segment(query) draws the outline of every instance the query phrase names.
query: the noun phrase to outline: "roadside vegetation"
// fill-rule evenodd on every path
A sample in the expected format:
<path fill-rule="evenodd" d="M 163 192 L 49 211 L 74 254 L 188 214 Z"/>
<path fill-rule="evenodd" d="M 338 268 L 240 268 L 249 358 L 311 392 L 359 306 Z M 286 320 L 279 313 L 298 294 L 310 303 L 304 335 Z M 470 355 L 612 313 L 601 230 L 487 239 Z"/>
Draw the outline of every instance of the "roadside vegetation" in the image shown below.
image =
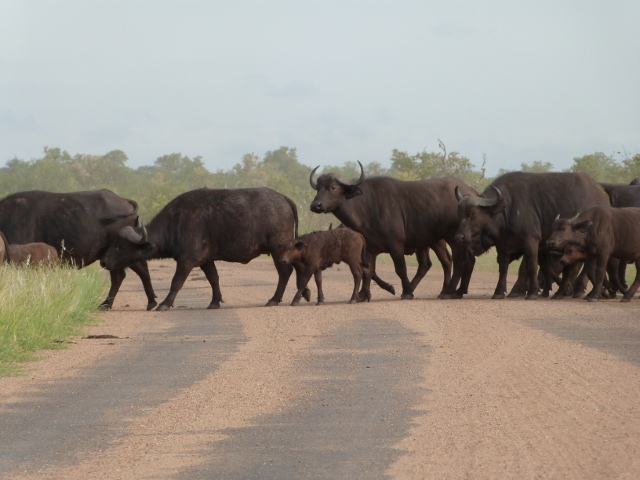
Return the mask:
<path fill-rule="evenodd" d="M 80 270 L 67 266 L 16 267 L 10 264 L 0 264 L 0 376 L 20 374 L 25 368 L 19 363 L 36 359 L 35 352 L 42 349 L 53 349 L 66 348 L 66 339 L 78 334 L 82 326 L 95 321 L 94 313 L 108 291 L 108 278 L 98 266 L 91 266 Z"/>

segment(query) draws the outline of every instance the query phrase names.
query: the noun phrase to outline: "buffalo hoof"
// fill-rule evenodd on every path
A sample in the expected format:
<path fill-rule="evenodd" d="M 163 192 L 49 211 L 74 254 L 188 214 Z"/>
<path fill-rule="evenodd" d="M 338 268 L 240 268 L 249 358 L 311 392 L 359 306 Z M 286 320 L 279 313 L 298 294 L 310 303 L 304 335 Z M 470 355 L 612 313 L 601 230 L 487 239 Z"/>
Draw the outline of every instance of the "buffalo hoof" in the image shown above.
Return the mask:
<path fill-rule="evenodd" d="M 497 300 L 503 299 L 505 298 L 505 294 L 503 293 L 494 293 L 494 296 L 493 294 L 492 299 Z"/>
<path fill-rule="evenodd" d="M 206 308 L 209 309 L 220 309 L 220 304 L 218 303 L 213 303 L 213 302 Z"/>
<path fill-rule="evenodd" d="M 293 306 L 298 306 L 300 305 L 300 301 L 298 300 L 293 300 L 290 305 Z M 268 303 L 267 306 L 269 306 Z"/>
<path fill-rule="evenodd" d="M 584 292 L 574 292 L 572 296 L 572 298 L 582 298 L 584 294 Z"/>
<path fill-rule="evenodd" d="M 599 299 L 595 297 L 591 297 L 587 296 L 586 298 L 585 296 L 585 300 L 587 300 L 589 302 L 598 302 L 599 300 Z"/>
<path fill-rule="evenodd" d="M 158 305 L 156 301 L 148 303 L 148 304 L 146 308 L 147 311 L 149 311 L 153 309 Z"/>
<path fill-rule="evenodd" d="M 309 288 L 307 287 L 305 287 L 303 291 L 303 299 L 304 297 L 307 302 L 310 302 L 311 298 L 311 292 Z"/>
<path fill-rule="evenodd" d="M 525 297 L 525 294 L 522 292 L 515 292 L 513 291 L 508 294 L 508 298 L 520 298 Z"/>
<path fill-rule="evenodd" d="M 407 293 L 409 294 L 402 294 L 401 297 L 402 300 L 410 300 L 414 299 L 414 295 L 411 293 Z"/>
<path fill-rule="evenodd" d="M 280 302 L 274 300 L 270 300 L 264 305 L 268 307 L 274 306 L 278 306 Z"/>
<path fill-rule="evenodd" d="M 106 303 L 102 303 L 104 304 L 99 305 L 98 309 L 101 311 L 106 311 L 111 310 L 112 306 L 112 305 Z"/>
<path fill-rule="evenodd" d="M 156 311 L 167 311 L 169 310 L 171 306 L 163 304 L 160 304 L 156 309 Z"/>
<path fill-rule="evenodd" d="M 626 302 L 630 302 L 630 298 L 623 297 L 621 300 L 621 302 L 626 303 Z"/>
<path fill-rule="evenodd" d="M 540 294 L 541 299 L 542 298 L 549 298 L 550 294 L 550 292 L 546 290 L 544 291 Z"/>
<path fill-rule="evenodd" d="M 317 306 L 321 306 L 325 304 L 324 300 L 320 301 L 318 301 L 315 305 Z"/>
<path fill-rule="evenodd" d="M 367 292 L 360 291 L 358 294 L 358 302 L 361 302 L 370 301 L 371 297 L 371 294 Z"/>
<path fill-rule="evenodd" d="M 565 295 L 561 293 L 558 292 L 551 296 L 551 300 L 559 300 L 565 298 Z"/>
<path fill-rule="evenodd" d="M 541 297 L 537 294 L 529 294 L 523 298 L 525 298 L 525 300 L 536 300 L 540 298 Z"/>

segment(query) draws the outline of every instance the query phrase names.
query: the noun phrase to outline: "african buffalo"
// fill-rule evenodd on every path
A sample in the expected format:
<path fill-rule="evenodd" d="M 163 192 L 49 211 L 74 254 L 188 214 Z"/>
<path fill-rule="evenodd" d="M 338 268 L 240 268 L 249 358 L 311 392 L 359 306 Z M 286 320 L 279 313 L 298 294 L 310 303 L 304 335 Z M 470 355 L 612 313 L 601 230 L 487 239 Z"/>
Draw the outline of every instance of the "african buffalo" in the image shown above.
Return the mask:
<path fill-rule="evenodd" d="M 636 207 L 619 208 L 603 206 L 594 206 L 569 219 L 557 217 L 553 224 L 552 230 L 547 242 L 548 248 L 563 249 L 572 244 L 585 250 L 587 257 L 587 272 L 595 268 L 595 277 L 592 281 L 594 286 L 585 299 L 592 301 L 598 301 L 601 295 L 607 268 L 610 258 L 614 257 L 623 262 L 635 262 L 637 270 L 636 277 L 630 288 L 624 293 L 622 301 L 630 301 L 640 285 L 640 208 Z M 611 281 L 616 281 L 618 277 L 614 276 Z M 623 287 L 617 286 L 623 291 Z"/>
<path fill-rule="evenodd" d="M 298 290 L 293 299 L 292 305 L 298 305 L 312 274 L 314 276 L 318 290 L 318 305 L 324 304 L 324 297 L 322 289 L 322 270 L 344 261 L 349 266 L 354 279 L 354 289 L 349 303 L 356 303 L 358 299 L 358 289 L 364 276 L 368 275 L 368 263 L 366 257 L 366 243 L 364 237 L 359 233 L 347 228 L 339 228 L 331 230 L 315 232 L 301 236 L 289 242 L 284 248 L 280 261 L 286 264 L 300 264 L 300 279 L 298 283 Z M 368 300 L 371 295 L 367 295 Z"/>
<path fill-rule="evenodd" d="M 546 277 L 550 278 L 546 254 L 547 250 L 546 241 L 556 214 L 571 216 L 593 205 L 609 205 L 609 199 L 601 186 L 585 173 L 546 173 L 512 172 L 498 177 L 479 195 L 464 194 L 457 189 L 459 225 L 456 235 L 457 241 L 475 255 L 481 255 L 495 245 L 498 254 L 499 278 L 493 298 L 505 298 L 508 266 L 514 256 L 522 252 L 528 281 L 527 299 L 538 298 L 539 287 L 537 269 L 539 261 Z M 570 278 L 568 267 L 564 272 L 564 278 Z M 569 287 L 560 287 L 565 292 Z"/>
<path fill-rule="evenodd" d="M 162 311 L 170 308 L 192 269 L 198 266 L 203 271 L 212 288 L 213 294 L 209 309 L 218 309 L 222 300 L 218 274 L 214 261 L 219 260 L 231 262 L 247 263 L 261 254 L 271 254 L 279 277 L 276 292 L 266 305 L 276 305 L 280 303 L 293 267 L 280 262 L 282 245 L 297 236 L 298 220 L 296 205 L 288 198 L 268 188 L 220 189 L 203 188 L 183 193 L 172 200 L 145 226 L 135 228 L 130 225 L 122 229 L 102 257 L 100 264 L 109 269 L 122 269 L 136 262 L 150 259 L 173 258 L 177 263 L 169 293 L 156 309 Z"/>
<path fill-rule="evenodd" d="M 51 264 L 57 262 L 59 257 L 55 248 L 45 243 L 39 242 L 35 242 L 21 245 L 15 244 L 11 244 L 8 246 L 8 250 L 11 263 L 18 265 L 37 265 L 47 263 Z"/>
<path fill-rule="evenodd" d="M 42 242 L 52 246 L 60 253 L 62 260 L 70 262 L 79 268 L 89 265 L 102 257 L 110 240 L 122 227 L 135 225 L 138 217 L 138 204 L 134 201 L 123 198 L 108 190 L 103 190 L 62 193 L 39 191 L 31 191 L 15 193 L 0 200 L 0 230 L 4 232 L 9 242 L 13 244 L 24 244 L 36 242 Z M 146 261 L 140 261 L 129 266 L 141 278 L 148 301 L 147 310 L 157 305 Z M 126 274 L 124 268 L 110 270 L 111 286 L 107 297 L 101 305 L 103 309 L 111 308 L 115 297 Z"/>
<path fill-rule="evenodd" d="M 343 180 L 333 173 L 321 174 L 315 182 L 313 177 L 318 167 L 312 170 L 309 183 L 317 193 L 310 206 L 312 211 L 318 213 L 333 213 L 344 225 L 364 235 L 367 246 L 367 259 L 370 265 L 372 278 L 376 278 L 375 270 L 376 256 L 382 253 L 389 253 L 394 263 L 396 273 L 402 281 L 402 299 L 414 298 L 413 291 L 432 265 L 428 255 L 430 247 L 443 259 L 448 254 L 445 242 L 452 248 L 453 266 L 453 277 L 449 276 L 446 267 L 443 287 L 440 296 L 445 298 L 460 297 L 466 292 L 475 261 L 474 257 L 467 254 L 453 239 L 458 223 L 455 198 L 453 194 L 454 186 L 466 194 L 476 194 L 475 190 L 452 177 L 417 181 L 403 181 L 387 177 L 374 177 L 366 180 L 362 165 L 359 161 L 361 172 L 360 179 L 353 183 Z M 417 255 L 419 267 L 413 279 L 409 282 L 404 255 Z M 370 281 L 367 277 L 363 282 L 362 297 L 369 292 Z M 460 288 L 455 288 L 461 280 Z"/>

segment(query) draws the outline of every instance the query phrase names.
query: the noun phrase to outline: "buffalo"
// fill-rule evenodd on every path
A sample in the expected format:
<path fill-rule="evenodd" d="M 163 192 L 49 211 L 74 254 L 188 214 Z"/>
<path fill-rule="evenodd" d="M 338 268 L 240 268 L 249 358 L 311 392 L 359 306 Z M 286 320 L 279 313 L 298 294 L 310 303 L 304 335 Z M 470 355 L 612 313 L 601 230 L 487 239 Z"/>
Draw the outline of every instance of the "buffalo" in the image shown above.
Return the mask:
<path fill-rule="evenodd" d="M 575 246 L 585 251 L 587 262 L 586 268 L 588 273 L 594 272 L 592 280 L 593 288 L 585 298 L 590 301 L 598 301 L 601 295 L 610 258 L 614 257 L 623 262 L 635 262 L 637 270 L 636 277 L 632 285 L 627 289 L 620 285 L 616 286 L 624 293 L 622 301 L 627 302 L 632 298 L 640 285 L 640 208 L 636 207 L 619 208 L 603 206 L 594 206 L 569 219 L 557 217 L 554 222 L 552 230 L 547 242 L 549 248 L 566 250 L 567 246 Z M 615 275 L 610 279 L 615 283 L 619 278 Z"/>
<path fill-rule="evenodd" d="M 17 265 L 28 265 L 51 264 L 57 262 L 59 257 L 55 248 L 45 243 L 39 242 L 30 243 L 22 245 L 12 244 L 8 245 L 9 258 L 10 262 Z"/>
<path fill-rule="evenodd" d="M 231 262 L 247 263 L 261 254 L 271 254 L 277 271 L 279 279 L 276 292 L 266 305 L 276 305 L 280 303 L 288 281 L 293 270 L 292 266 L 281 262 L 281 246 L 297 236 L 298 218 L 296 206 L 288 197 L 266 188 L 227 189 L 212 189 L 204 188 L 186 192 L 171 200 L 146 226 L 122 228 L 101 258 L 101 265 L 109 269 L 122 269 L 137 262 L 162 258 L 173 258 L 177 263 L 168 296 L 158 305 L 157 310 L 162 311 L 172 307 L 176 296 L 193 268 L 200 267 L 210 284 L 213 292 L 209 309 L 219 309 L 222 298 L 215 261 L 219 260 Z"/>
<path fill-rule="evenodd" d="M 354 182 L 345 181 L 333 173 L 324 173 L 314 180 L 314 174 L 319 167 L 314 168 L 310 175 L 310 185 L 317 193 L 310 206 L 314 213 L 332 213 L 346 226 L 362 234 L 366 240 L 368 261 L 373 279 L 377 278 L 375 271 L 376 257 L 382 253 L 389 253 L 394 263 L 395 271 L 402 283 L 402 299 L 411 299 L 415 288 L 430 268 L 429 249 L 434 249 L 439 258 L 447 260 L 448 254 L 445 242 L 452 248 L 453 268 L 453 277 L 443 262 L 445 273 L 443 287 L 440 296 L 444 298 L 460 297 L 466 292 L 475 261 L 474 257 L 470 255 L 455 242 L 454 237 L 458 223 L 456 208 L 457 204 L 453 192 L 454 186 L 467 195 L 476 194 L 475 190 L 462 182 L 451 177 L 417 181 L 403 181 L 387 177 L 375 177 L 366 179 L 362 165 L 359 161 L 361 172 L 360 178 Z M 411 282 L 407 275 L 405 255 L 417 255 L 419 267 Z M 369 293 L 370 278 L 365 278 L 360 296 L 365 297 Z M 456 290 L 459 281 L 461 286 Z"/>
<path fill-rule="evenodd" d="M 300 278 L 298 284 L 298 290 L 294 297 L 292 305 L 298 305 L 312 275 L 314 276 L 318 290 L 318 305 L 324 304 L 324 295 L 322 289 L 322 270 L 344 261 L 349 267 L 354 279 L 354 288 L 349 304 L 358 302 L 358 289 L 362 280 L 368 273 L 368 263 L 366 257 L 366 243 L 364 237 L 359 233 L 347 228 L 339 228 L 331 230 L 315 232 L 301 236 L 289 242 L 284 248 L 280 261 L 286 264 L 299 264 Z M 370 300 L 370 294 L 365 297 Z"/>
<path fill-rule="evenodd" d="M 15 193 L 0 200 L 0 230 L 4 232 L 9 242 L 13 244 L 24 244 L 36 242 L 42 242 L 52 246 L 59 252 L 62 260 L 73 264 L 79 268 L 89 265 L 102 257 L 110 241 L 122 227 L 136 225 L 138 217 L 138 204 L 134 201 L 123 198 L 108 190 L 102 190 L 65 193 L 57 193 L 42 191 L 31 191 Z M 157 306 L 146 260 L 128 265 L 141 278 L 148 301 L 147 310 Z M 101 305 L 102 310 L 112 308 L 114 299 L 126 274 L 124 268 L 110 269 L 111 285 L 107 297 Z"/>
<path fill-rule="evenodd" d="M 539 286 L 537 271 L 539 261 L 546 278 L 550 279 L 546 241 L 550 233 L 552 224 L 557 214 L 571 216 L 594 205 L 609 205 L 609 199 L 603 188 L 588 175 L 581 173 L 546 173 L 512 172 L 497 177 L 480 195 L 466 194 L 457 189 L 459 225 L 456 236 L 458 242 L 476 256 L 484 253 L 495 246 L 498 254 L 499 279 L 492 299 L 504 298 L 507 286 L 507 272 L 510 261 L 522 253 L 528 288 L 525 298 L 534 299 L 539 297 Z M 571 277 L 569 266 L 564 271 L 563 278 L 568 282 Z M 562 285 L 560 291 L 568 291 L 568 286 Z"/>

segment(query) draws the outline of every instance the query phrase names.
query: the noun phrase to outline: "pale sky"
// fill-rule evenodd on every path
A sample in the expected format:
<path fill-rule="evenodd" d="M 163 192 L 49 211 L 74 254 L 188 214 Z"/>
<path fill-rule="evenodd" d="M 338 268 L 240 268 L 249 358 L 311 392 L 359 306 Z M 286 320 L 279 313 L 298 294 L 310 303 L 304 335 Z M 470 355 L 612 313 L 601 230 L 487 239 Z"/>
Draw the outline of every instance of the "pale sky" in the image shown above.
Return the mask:
<path fill-rule="evenodd" d="M 201 156 L 208 170 L 229 169 L 247 152 L 260 155 L 283 146 L 296 147 L 300 161 L 308 166 L 377 161 L 388 168 L 393 148 L 409 152 L 438 151 L 438 139 L 479 166 L 486 153 L 488 175 L 538 160 L 552 163 L 558 171 L 570 167 L 573 158 L 598 151 L 640 153 L 640 0 L 562 0 L 326 1 L 290 0 L 170 1 L 0 0 L 0 165 L 16 157 L 25 160 L 41 157 L 45 146 L 62 148 L 70 153 L 102 154 L 118 149 L 128 154 L 130 167 L 152 164 L 159 156 L 176 152 L 190 157 Z"/>

